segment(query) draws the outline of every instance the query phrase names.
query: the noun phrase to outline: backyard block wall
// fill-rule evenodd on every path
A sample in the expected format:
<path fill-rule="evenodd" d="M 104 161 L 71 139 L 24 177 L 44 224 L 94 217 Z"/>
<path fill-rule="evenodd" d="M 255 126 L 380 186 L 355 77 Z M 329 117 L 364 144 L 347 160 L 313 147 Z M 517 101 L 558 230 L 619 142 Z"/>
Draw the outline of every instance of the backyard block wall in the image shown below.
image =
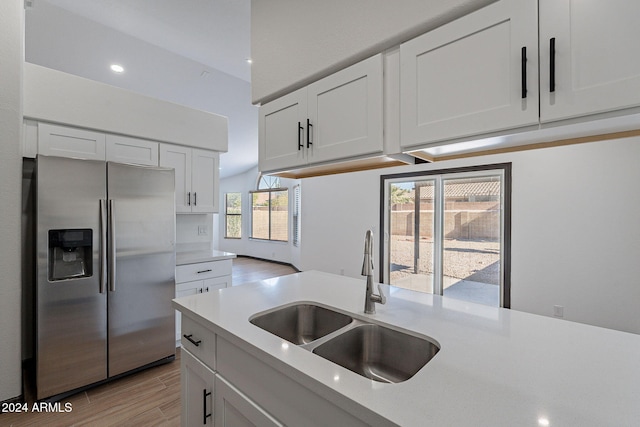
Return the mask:
<path fill-rule="evenodd" d="M 445 238 L 455 239 L 478 240 L 489 240 L 496 241 L 500 239 L 500 212 L 497 210 L 486 211 L 470 210 L 445 210 L 444 226 Z M 392 211 L 391 216 L 392 225 L 391 232 L 392 235 L 406 236 L 414 236 L 415 211 Z M 420 210 L 420 238 L 433 239 L 432 229 L 433 215 L 433 210 Z"/>

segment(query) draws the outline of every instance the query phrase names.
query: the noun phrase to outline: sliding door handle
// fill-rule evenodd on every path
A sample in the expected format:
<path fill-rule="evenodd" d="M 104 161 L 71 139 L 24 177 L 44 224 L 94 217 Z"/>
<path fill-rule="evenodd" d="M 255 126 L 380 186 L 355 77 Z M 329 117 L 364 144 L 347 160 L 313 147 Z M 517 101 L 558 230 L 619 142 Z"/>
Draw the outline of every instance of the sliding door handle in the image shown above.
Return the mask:
<path fill-rule="evenodd" d="M 526 47 L 522 47 L 521 52 L 521 98 L 524 99 L 527 97 L 527 73 L 526 66 L 527 60 Z"/>
<path fill-rule="evenodd" d="M 555 37 L 550 39 L 550 85 L 549 87 L 551 93 L 555 92 Z"/>

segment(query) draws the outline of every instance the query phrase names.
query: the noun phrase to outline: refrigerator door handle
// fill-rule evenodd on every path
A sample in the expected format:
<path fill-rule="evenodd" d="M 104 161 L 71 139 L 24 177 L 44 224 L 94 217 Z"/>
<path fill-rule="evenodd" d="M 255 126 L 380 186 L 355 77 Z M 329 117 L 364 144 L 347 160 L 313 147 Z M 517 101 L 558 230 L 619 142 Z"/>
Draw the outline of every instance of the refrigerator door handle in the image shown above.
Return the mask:
<path fill-rule="evenodd" d="M 100 273 L 99 292 L 104 294 L 107 280 L 107 213 L 106 200 L 100 198 L 100 244 L 99 248 L 100 266 Z"/>
<path fill-rule="evenodd" d="M 109 199 L 109 237 L 110 235 L 109 244 L 109 289 L 111 292 L 115 292 L 116 280 L 116 257 L 115 236 L 116 232 L 115 227 L 115 203 L 113 199 Z"/>

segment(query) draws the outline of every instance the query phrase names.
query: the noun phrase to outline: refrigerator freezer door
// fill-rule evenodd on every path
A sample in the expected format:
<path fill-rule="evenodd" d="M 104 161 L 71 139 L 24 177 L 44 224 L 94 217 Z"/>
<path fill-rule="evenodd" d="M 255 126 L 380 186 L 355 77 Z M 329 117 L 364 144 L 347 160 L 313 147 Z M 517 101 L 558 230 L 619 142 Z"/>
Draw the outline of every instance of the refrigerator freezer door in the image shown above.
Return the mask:
<path fill-rule="evenodd" d="M 110 279 L 108 295 L 109 329 L 109 376 L 114 376 L 162 359 L 175 355 L 175 314 L 170 302 L 175 297 L 175 231 L 174 170 L 168 169 L 141 167 L 108 162 L 107 173 L 110 223 L 109 254 L 115 254 L 115 264 L 110 270 L 115 272 L 115 276 Z"/>
<path fill-rule="evenodd" d="M 73 159 L 38 156 L 36 174 L 37 191 L 36 200 L 37 257 L 36 264 L 37 275 L 36 294 L 37 315 L 36 326 L 36 381 L 37 399 L 45 398 L 106 379 L 107 347 L 107 302 L 106 293 L 101 293 L 101 276 L 100 237 L 102 232 L 100 220 L 101 200 L 106 198 L 106 166 L 105 162 L 83 161 Z M 91 235 L 89 241 L 75 247 L 72 242 Z M 49 273 L 54 266 L 58 266 L 59 275 Z M 63 274 L 74 269 L 83 274 Z"/>

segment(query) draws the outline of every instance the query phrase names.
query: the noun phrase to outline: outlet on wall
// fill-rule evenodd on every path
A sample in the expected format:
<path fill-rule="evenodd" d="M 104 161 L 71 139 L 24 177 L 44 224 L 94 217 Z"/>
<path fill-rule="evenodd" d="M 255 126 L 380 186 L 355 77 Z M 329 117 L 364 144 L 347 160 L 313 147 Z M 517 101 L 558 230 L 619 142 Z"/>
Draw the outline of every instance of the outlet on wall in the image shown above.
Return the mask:
<path fill-rule="evenodd" d="M 564 306 L 558 305 L 554 305 L 553 310 L 554 317 L 563 318 L 564 314 Z"/>
<path fill-rule="evenodd" d="M 198 235 L 201 236 L 206 236 L 207 234 L 207 226 L 203 225 L 199 225 L 201 226 L 198 226 Z"/>

